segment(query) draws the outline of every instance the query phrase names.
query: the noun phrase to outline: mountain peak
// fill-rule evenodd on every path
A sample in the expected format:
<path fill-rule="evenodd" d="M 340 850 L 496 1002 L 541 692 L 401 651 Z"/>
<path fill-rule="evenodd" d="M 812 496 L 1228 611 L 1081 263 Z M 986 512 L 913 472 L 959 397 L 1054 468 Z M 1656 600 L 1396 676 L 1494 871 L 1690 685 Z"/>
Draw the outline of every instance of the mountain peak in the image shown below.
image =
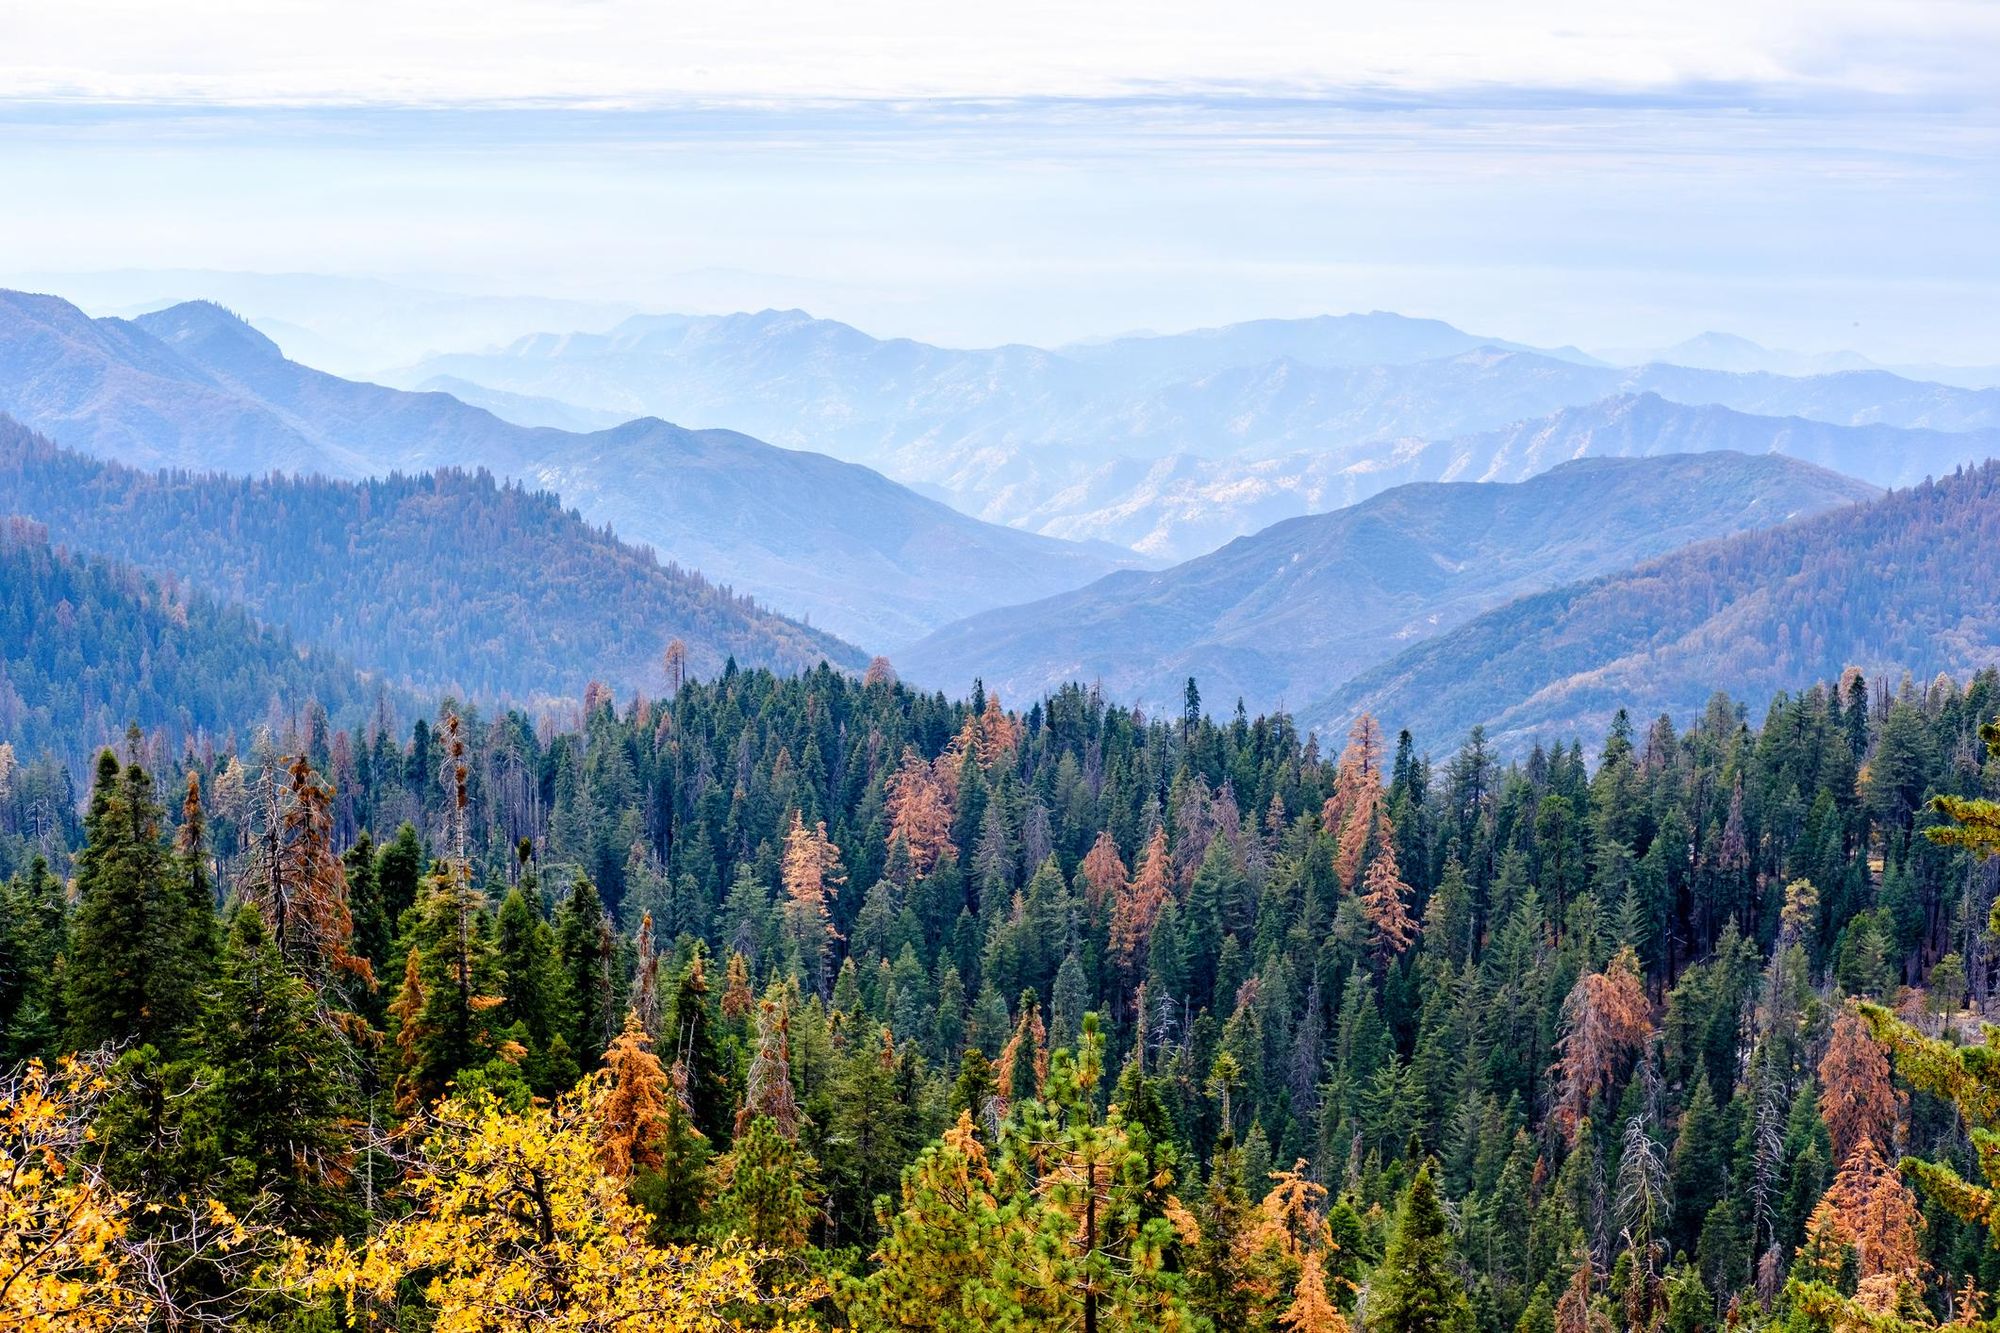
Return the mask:
<path fill-rule="evenodd" d="M 135 317 L 131 322 L 160 341 L 179 350 L 200 349 L 200 359 L 206 363 L 284 360 L 283 353 L 276 343 L 236 313 L 213 301 L 193 300 Z"/>

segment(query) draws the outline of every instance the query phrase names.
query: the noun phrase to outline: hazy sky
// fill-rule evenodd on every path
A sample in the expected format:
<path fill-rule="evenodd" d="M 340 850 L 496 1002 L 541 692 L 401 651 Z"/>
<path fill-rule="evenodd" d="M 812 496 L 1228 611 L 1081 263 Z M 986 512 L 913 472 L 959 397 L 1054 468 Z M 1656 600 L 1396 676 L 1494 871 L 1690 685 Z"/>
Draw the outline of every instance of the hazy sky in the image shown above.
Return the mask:
<path fill-rule="evenodd" d="M 1392 308 L 1526 340 L 1602 345 L 1663 344 L 1715 326 L 1804 351 L 1850 346 L 1880 358 L 2000 362 L 2000 5 L 1983 0 L 1852 3 L 1300 3 L 815 3 L 775 0 L 700 6 L 660 0 L 100 3 L 0 3 L 0 274 L 183 268 L 366 274 L 455 289 L 616 299 L 659 309 L 795 303 L 881 331 L 955 342 L 1038 341 L 1329 310 Z"/>

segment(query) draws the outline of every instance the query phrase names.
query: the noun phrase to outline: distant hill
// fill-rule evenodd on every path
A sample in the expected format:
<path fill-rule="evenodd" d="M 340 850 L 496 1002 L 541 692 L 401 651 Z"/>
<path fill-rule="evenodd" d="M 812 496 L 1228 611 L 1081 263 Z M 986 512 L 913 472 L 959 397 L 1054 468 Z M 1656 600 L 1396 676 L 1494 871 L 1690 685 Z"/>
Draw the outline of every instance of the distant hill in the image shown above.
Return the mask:
<path fill-rule="evenodd" d="M 1946 365 L 1931 363 L 1880 363 L 1850 349 L 1813 354 L 1765 347 L 1747 338 L 1725 332 L 1708 331 L 1665 348 L 1606 350 L 1597 354 L 1611 364 L 1634 365 L 1653 363 L 1742 372 L 1765 371 L 1783 375 L 1813 375 L 1853 369 L 1885 369 L 1903 378 L 1969 388 L 2000 388 L 2000 366 Z"/>
<path fill-rule="evenodd" d="M 504 421 L 523 426 L 545 426 L 567 431 L 585 432 L 608 428 L 625 420 L 619 414 L 598 409 L 578 407 L 555 399 L 507 393 L 451 376 L 438 375 L 417 386 L 417 391 L 445 393 L 467 404 L 490 412 Z"/>
<path fill-rule="evenodd" d="M 1355 367 L 1413 364 L 1489 347 L 1532 352 L 1589 365 L 1604 364 L 1574 348 L 1547 350 L 1465 332 L 1445 322 L 1377 311 L 1292 319 L 1263 319 L 1173 334 L 1134 335 L 1059 349 L 1068 358 L 1109 371 L 1125 382 L 1168 381 L 1209 375 L 1228 368 L 1287 360 L 1319 367 Z"/>
<path fill-rule="evenodd" d="M 1411 441 L 1379 451 L 1302 451 L 1269 459 L 1214 459 L 1181 454 L 1155 461 L 1118 459 L 1012 519 L 1036 531 L 1077 540 L 1104 539 L 1154 557 L 1186 559 L 1285 518 L 1333 510 L 1399 484 L 1422 481 L 1519 481 L 1573 458 L 1632 457 L 1716 450 L 1790 455 L 1884 487 L 1905 486 L 2000 453 L 2000 428 L 1958 432 L 1881 425 L 1839 425 L 1797 417 L 1760 416 L 1719 406 L 1675 403 L 1651 392 L 1619 395 L 1490 431 L 1430 442 Z"/>
<path fill-rule="evenodd" d="M 21 273 L 14 280 L 25 289 L 59 292 L 85 309 L 127 317 L 200 298 L 223 303 L 278 341 L 289 357 L 344 376 L 363 378 L 441 349 L 500 345 L 542 328 L 607 328 L 636 312 L 627 304 L 520 295 L 475 295 L 362 277 L 316 273 L 267 273 L 213 269 L 125 269 L 102 271 Z"/>
<path fill-rule="evenodd" d="M 83 451 L 144 466 L 194 466 L 241 472 L 310 471 L 339 476 L 360 475 L 368 464 L 357 452 L 294 427 L 260 404 L 245 399 L 141 329 L 121 320 L 93 320 L 60 298 L 0 291 L 0 410 Z"/>
<path fill-rule="evenodd" d="M 1282 522 L 1202 557 L 1157 573 L 1119 573 L 1057 598 L 980 614 L 938 632 L 895 658 L 906 680 L 955 689 L 978 676 L 1010 698 L 1031 697 L 1071 680 L 1101 682 L 1109 698 L 1158 706 L 1177 703 L 1186 677 L 1194 675 L 1211 707 L 1224 708 L 1241 696 L 1253 711 L 1314 700 L 1383 657 L 1515 597 L 1605 571 L 1693 542 L 1854 503 L 1877 494 L 1873 487 L 1792 459 L 1719 452 L 1636 460 L 1602 459 L 1573 462 L 1518 484 L 1415 484 L 1398 487 L 1345 510 Z"/>
<path fill-rule="evenodd" d="M 972 610 L 1063 590 L 1137 561 L 1126 551 L 1070 543 L 982 523 L 858 466 L 821 455 L 777 448 L 732 431 L 691 431 L 653 419 L 587 433 L 517 425 L 442 393 L 414 393 L 335 377 L 287 360 L 264 334 L 212 303 L 188 303 L 127 320 L 91 320 L 54 298 L 13 296 L 0 301 L 0 410 L 85 453 L 138 464 L 257 474 L 276 468 L 352 478 L 442 468 L 488 468 L 501 476 L 557 490 L 588 517 L 679 562 L 854 641 L 894 647 Z"/>
<path fill-rule="evenodd" d="M 1424 479 L 1515 480 L 1575 457 L 1630 456 L 1723 449 L 1784 454 L 1887 487 L 1906 486 L 2000 454 L 2000 425 L 1959 431 L 1869 423 L 1843 425 L 1803 417 L 1758 415 L 1721 406 L 1678 403 L 1650 392 L 1617 396 L 1502 429 L 1426 445 L 1382 470 L 1390 478 Z"/>
<path fill-rule="evenodd" d="M 1296 455 L 1352 482 L 1338 504 L 1373 493 L 1417 444 L 1495 431 L 1607 399 L 1651 393 L 1674 403 L 1843 425 L 1960 431 L 2000 429 L 2000 392 L 1921 383 L 1868 367 L 1804 376 L 1654 364 L 1617 368 L 1566 348 L 1547 352 L 1479 337 L 1438 322 L 1383 313 L 1255 322 L 1178 334 L 1140 336 L 1050 350 L 1017 346 L 963 351 L 867 334 L 796 310 L 711 317 L 638 317 L 607 334 L 535 335 L 497 351 L 438 356 L 403 373 L 408 384 L 443 374 L 504 390 L 629 414 L 652 413 L 696 425 L 728 426 L 865 463 L 981 517 L 1059 536 L 1142 542 L 1152 556 L 1186 557 L 1199 534 L 1254 531 L 1228 523 L 1226 494 L 1212 513 L 1195 492 L 1180 493 L 1181 519 L 1149 524 L 1115 515 L 1118 479 L 1142 479 L 1163 459 L 1205 460 L 1222 472 Z"/>
<path fill-rule="evenodd" d="M 247 728 L 319 701 L 334 716 L 358 716 L 374 694 L 355 672 L 330 655 L 300 648 L 283 631 L 263 628 L 248 614 L 174 580 L 156 580 L 121 562 L 76 556 L 50 544 L 45 529 L 28 519 L 0 518 L 0 735 L 24 755 L 53 751 L 80 773 L 95 749 L 120 742 L 129 723 L 164 732 L 172 745 L 202 737 L 247 739 Z"/>
<path fill-rule="evenodd" d="M 1699 712 L 1711 691 L 1725 688 L 1757 710 L 1778 690 L 1796 689 L 1858 665 L 1871 676 L 1965 672 L 2000 661 L 2000 605 L 1990 591 L 2000 584 L 2000 464 L 1990 462 L 1862 505 L 1699 545 L 1632 569 L 1516 600 L 1374 667 L 1301 715 L 1301 722 L 1336 729 L 1358 711 L 1372 711 L 1390 727 L 1408 727 L 1435 751 L 1451 747 L 1477 722 L 1502 745 L 1518 749 L 1534 737 L 1601 734 L 1619 706 L 1641 717 Z"/>
<path fill-rule="evenodd" d="M 497 483 L 490 474 L 446 471 L 354 483 L 307 477 L 242 478 L 208 473 L 138 471 L 61 448 L 0 418 L 0 512 L 23 513 L 45 524 L 59 544 L 164 570 L 387 677 L 427 690 L 519 699 L 578 694 L 589 679 L 656 692 L 665 684 L 661 653 L 675 637 L 686 643 L 689 673 L 713 677 L 732 655 L 743 665 L 797 671 L 822 661 L 857 669 L 866 657 L 849 644 L 782 618 L 588 524 L 552 496 Z"/>

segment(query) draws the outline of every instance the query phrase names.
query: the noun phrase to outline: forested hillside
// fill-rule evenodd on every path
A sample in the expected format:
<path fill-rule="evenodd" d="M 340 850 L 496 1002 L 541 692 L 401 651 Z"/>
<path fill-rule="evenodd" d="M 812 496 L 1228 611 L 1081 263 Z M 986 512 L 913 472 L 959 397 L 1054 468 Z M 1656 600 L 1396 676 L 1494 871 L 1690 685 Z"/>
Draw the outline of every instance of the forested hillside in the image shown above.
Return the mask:
<path fill-rule="evenodd" d="M 1621 706 L 1641 715 L 1697 709 L 1720 679 L 1758 706 L 1777 692 L 1856 664 L 1874 672 L 1963 673 L 2000 660 L 2000 612 L 1987 592 L 2000 578 L 2000 463 L 1989 462 L 1861 505 L 1780 527 L 1696 545 L 1635 569 L 1514 601 L 1368 670 L 1303 716 L 1333 726 L 1366 710 L 1397 719 L 1424 734 L 1450 734 L 1480 722 L 1511 747 L 1576 732 L 1600 736 Z"/>
<path fill-rule="evenodd" d="M 1122 571 L 1081 589 L 1027 605 L 988 611 L 938 631 L 895 657 L 912 681 L 960 687 L 979 676 L 1012 696 L 1037 695 L 1073 680 L 1098 684 L 1110 698 L 1131 703 L 1177 706 L 1189 676 L 1217 706 L 1242 699 L 1254 711 L 1322 697 L 1356 673 L 1503 602 L 1634 563 L 1707 538 L 1765 527 L 1876 497 L 1874 486 L 1793 459 L 1711 452 L 1654 458 L 1577 460 L 1515 484 L 1467 482 L 1402 486 L 1345 509 L 1284 521 L 1165 571 Z"/>
<path fill-rule="evenodd" d="M 853 646 L 779 616 L 586 522 L 551 495 L 455 470 L 351 483 L 315 477 L 238 477 L 181 471 L 143 472 L 64 450 L 0 416 L 0 508 L 46 523 L 57 543 L 165 570 L 394 680 L 436 692 L 521 699 L 578 693 L 595 676 L 624 691 L 664 689 L 672 671 L 713 676 L 729 660 L 791 672 L 825 661 L 858 669 L 866 661 Z M 679 642 L 681 666 L 667 664 L 667 649 Z"/>
<path fill-rule="evenodd" d="M 1335 754 L 1282 718 L 1142 718 L 1072 687 L 1017 712 L 818 669 L 792 679 L 738 669 L 623 708 L 593 687 L 575 732 L 450 711 L 405 731 L 329 729 L 316 709 L 257 748 L 209 755 L 145 734 L 100 759 L 81 847 L 15 869 L 1 905 L 0 1021 L 10 1058 L 99 1051 L 65 1073 L 15 1075 L 0 1101 L 6 1143 L 77 1165 L 61 1189 L 38 1175 L 5 1186 L 26 1297 L 253 1327 L 317 1330 L 349 1313 L 395 1328 L 837 1327 L 880 1329 L 1520 1330 L 1916 1327 L 1964 1316 L 2000 1278 L 1978 1202 L 1931 1169 L 1921 1193 L 1886 1166 L 1900 1150 L 1975 1174 L 1969 1130 L 1941 1089 L 1981 1115 L 1974 1073 L 1948 1084 L 1949 1040 L 1992 987 L 1992 865 L 1926 834 L 1948 822 L 1927 800 L 1991 790 L 1979 725 L 2000 711 L 2000 675 L 1919 687 L 1846 675 L 1747 717 L 1723 698 L 1680 720 L 1619 717 L 1596 754 L 1565 744 L 1503 767 L 1480 734 L 1391 738 L 1363 718 Z M 90 1254 L 50 1263 L 31 1247 L 65 1216 L 102 1238 Z"/>
<path fill-rule="evenodd" d="M 115 741 L 135 722 L 175 746 L 196 741 L 222 745 L 309 699 L 336 713 L 354 715 L 375 695 L 351 667 L 324 653 L 305 651 L 244 613 L 178 581 L 161 582 L 122 562 L 81 558 L 50 544 L 47 529 L 29 519 L 0 517 L 0 750 L 9 747 L 9 763 L 51 753 L 83 772 L 97 748 Z M 6 782 L 0 777 L 0 803 L 4 803 Z"/>

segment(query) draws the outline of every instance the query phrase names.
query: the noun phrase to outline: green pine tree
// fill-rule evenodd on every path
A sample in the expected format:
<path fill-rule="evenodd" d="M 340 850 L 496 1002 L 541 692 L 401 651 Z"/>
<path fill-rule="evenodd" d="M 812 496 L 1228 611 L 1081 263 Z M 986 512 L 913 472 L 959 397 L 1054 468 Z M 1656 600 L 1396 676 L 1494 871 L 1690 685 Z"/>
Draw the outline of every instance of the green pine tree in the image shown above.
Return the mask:
<path fill-rule="evenodd" d="M 83 1049 L 107 1043 L 149 1044 L 170 1055 L 178 1051 L 197 1009 L 200 988 L 213 968 L 213 917 L 205 905 L 198 911 L 182 867 L 169 857 L 162 832 L 163 815 L 148 775 L 135 763 L 122 768 L 109 749 L 101 754 L 85 828 L 88 841 L 77 862 L 78 909 L 66 974 L 70 1045 Z"/>
<path fill-rule="evenodd" d="M 615 942 L 613 929 L 595 885 L 579 872 L 555 913 L 554 927 L 563 982 L 559 1028 L 572 1055 L 587 1068 L 594 1068 L 616 1034 L 617 1000 L 613 969 Z"/>
<path fill-rule="evenodd" d="M 1402 1197 L 1393 1232 L 1380 1266 L 1369 1283 L 1366 1307 L 1368 1333 L 1471 1333 L 1472 1308 L 1455 1260 L 1448 1219 L 1437 1192 L 1432 1163 L 1422 1164 Z"/>
<path fill-rule="evenodd" d="M 212 1100 L 221 1153 L 237 1175 L 232 1194 L 223 1199 L 244 1216 L 264 1198 L 274 1202 L 273 1216 L 294 1234 L 322 1240 L 349 1228 L 359 1215 L 351 1182 L 352 1148 L 346 1129 L 355 1105 L 351 1081 L 360 1063 L 306 983 L 290 973 L 256 910 L 240 907 L 232 914 L 215 982 L 209 990 L 192 1044 L 208 1070 L 199 1079 L 203 1097 Z"/>

